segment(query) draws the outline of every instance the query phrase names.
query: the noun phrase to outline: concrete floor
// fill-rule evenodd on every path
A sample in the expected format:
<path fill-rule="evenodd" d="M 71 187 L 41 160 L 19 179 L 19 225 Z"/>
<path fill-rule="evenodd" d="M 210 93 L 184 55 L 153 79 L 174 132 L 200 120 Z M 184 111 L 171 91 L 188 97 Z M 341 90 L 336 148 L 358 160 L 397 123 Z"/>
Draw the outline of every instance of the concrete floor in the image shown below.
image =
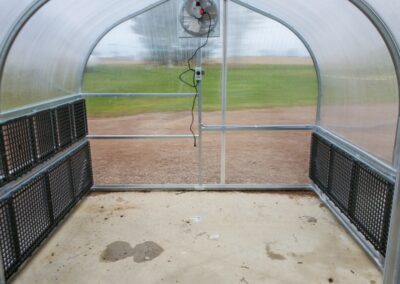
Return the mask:
<path fill-rule="evenodd" d="M 382 282 L 382 275 L 366 255 L 315 196 L 309 194 L 210 192 L 177 193 L 173 192 L 155 192 L 151 193 L 126 193 L 92 194 L 82 202 L 74 213 L 16 277 L 13 283 L 160 283 L 217 284 L 230 283 L 246 284 L 263 283 L 358 283 L 377 284 Z"/>

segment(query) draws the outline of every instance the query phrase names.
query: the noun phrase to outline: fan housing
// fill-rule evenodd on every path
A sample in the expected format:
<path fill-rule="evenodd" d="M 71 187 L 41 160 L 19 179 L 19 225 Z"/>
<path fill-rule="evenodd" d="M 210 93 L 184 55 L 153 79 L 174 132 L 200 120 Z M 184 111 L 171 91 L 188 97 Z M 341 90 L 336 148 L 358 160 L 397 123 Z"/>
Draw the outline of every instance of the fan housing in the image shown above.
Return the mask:
<path fill-rule="evenodd" d="M 187 33 L 186 38 L 187 36 L 196 37 L 204 37 L 208 35 L 212 36 L 216 36 L 215 32 L 218 25 L 219 15 L 219 8 L 216 3 L 212 0 L 185 0 L 181 8 L 179 18 L 179 22 L 185 33 Z"/>

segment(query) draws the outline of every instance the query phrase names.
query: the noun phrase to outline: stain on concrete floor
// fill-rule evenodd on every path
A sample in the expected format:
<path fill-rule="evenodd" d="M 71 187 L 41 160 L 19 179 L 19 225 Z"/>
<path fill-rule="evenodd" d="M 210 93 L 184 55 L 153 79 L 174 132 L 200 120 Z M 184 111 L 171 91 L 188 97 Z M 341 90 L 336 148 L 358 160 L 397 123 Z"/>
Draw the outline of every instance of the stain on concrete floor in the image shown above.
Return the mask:
<path fill-rule="evenodd" d="M 317 218 L 310 216 L 303 216 L 299 217 L 299 218 L 307 222 L 308 223 L 312 224 L 316 224 L 318 222 Z"/>
<path fill-rule="evenodd" d="M 100 260 L 106 262 L 115 262 L 132 256 L 133 254 L 133 249 L 129 243 L 122 241 L 117 241 L 108 245 L 101 255 Z"/>
<path fill-rule="evenodd" d="M 286 258 L 282 255 L 275 252 L 271 249 L 271 245 L 273 244 L 270 243 L 268 244 L 266 244 L 265 248 L 267 256 L 271 259 L 274 260 L 285 260 Z"/>
<path fill-rule="evenodd" d="M 164 251 L 162 247 L 161 247 L 157 244 L 151 241 L 148 241 L 141 244 L 136 245 L 134 249 L 133 248 L 133 253 L 134 261 L 137 263 L 141 263 L 146 261 L 150 261 L 157 257 Z"/>
<path fill-rule="evenodd" d="M 164 251 L 163 248 L 154 242 L 149 241 L 136 245 L 133 249 L 129 243 L 122 241 L 117 241 L 108 245 L 101 255 L 100 260 L 104 262 L 115 262 L 129 257 L 133 257 L 134 262 L 139 263 L 150 261 L 157 257 Z"/>

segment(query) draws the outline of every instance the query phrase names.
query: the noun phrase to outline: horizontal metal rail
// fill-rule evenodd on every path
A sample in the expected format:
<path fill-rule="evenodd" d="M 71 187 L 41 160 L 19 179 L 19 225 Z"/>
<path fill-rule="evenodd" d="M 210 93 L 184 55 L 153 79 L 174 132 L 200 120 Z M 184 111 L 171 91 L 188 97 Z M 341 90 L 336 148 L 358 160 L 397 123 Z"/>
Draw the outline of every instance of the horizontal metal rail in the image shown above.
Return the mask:
<path fill-rule="evenodd" d="M 300 125 L 293 124 L 295 125 L 204 125 L 202 128 L 203 131 L 308 131 L 313 130 L 315 129 L 315 125 L 303 124 L 298 124 Z"/>
<path fill-rule="evenodd" d="M 279 190 L 286 191 L 313 190 L 312 184 L 205 184 L 201 185 L 197 184 L 108 184 L 95 184 L 92 188 L 93 191 L 111 192 L 138 191 L 151 191 L 155 190 L 164 191 L 213 191 L 217 190 L 224 191 L 251 191 L 255 190 L 262 191 L 275 191 Z"/>
<path fill-rule="evenodd" d="M 121 97 L 192 97 L 196 95 L 195 93 L 82 93 L 81 95 L 84 97 L 116 97 L 114 98 Z"/>
<path fill-rule="evenodd" d="M 72 95 L 66 96 L 52 100 L 47 101 L 43 103 L 43 102 L 37 104 L 33 104 L 19 108 L 14 109 L 3 112 L 0 115 L 0 121 L 1 123 L 12 119 L 32 114 L 40 111 L 45 110 L 56 107 L 63 104 L 70 103 L 74 102 L 74 101 L 82 99 L 82 96 L 79 94 L 74 94 L 76 95 Z"/>
<path fill-rule="evenodd" d="M 354 145 L 328 130 L 320 126 L 316 126 L 316 132 L 331 143 L 346 151 L 350 153 L 358 160 L 366 164 L 386 177 L 394 183 L 396 179 L 396 170 L 391 166 L 383 162 L 366 151 Z"/>
<path fill-rule="evenodd" d="M 94 135 L 89 135 L 86 137 L 92 140 L 97 139 L 109 140 L 110 139 L 193 139 L 193 135 L 189 134 L 175 135 L 167 135 L 169 134 L 163 135 L 158 135 L 160 134 L 154 135 L 150 134 L 146 135 L 111 135 L 113 134 L 107 135 L 98 135 L 92 134 Z M 199 135 L 195 135 L 196 138 Z"/>
<path fill-rule="evenodd" d="M 331 212 L 337 219 L 345 228 L 361 247 L 366 251 L 369 256 L 375 263 L 382 272 L 384 268 L 384 258 L 349 220 L 347 217 L 342 214 L 339 208 L 337 208 L 335 204 L 327 198 L 325 194 L 319 189 L 317 185 L 313 184 L 313 191 L 318 195 L 320 199 Z"/>
<path fill-rule="evenodd" d="M 64 150 L 58 153 L 52 158 L 37 166 L 31 171 L 22 177 L 18 179 L 7 184 L 0 188 L 0 200 L 6 199 L 12 194 L 19 188 L 24 186 L 28 184 L 33 180 L 42 174 L 46 172 L 52 167 L 66 157 L 75 151 L 80 147 L 86 143 L 87 143 L 87 138 L 82 140 L 75 143 L 71 146 Z"/>

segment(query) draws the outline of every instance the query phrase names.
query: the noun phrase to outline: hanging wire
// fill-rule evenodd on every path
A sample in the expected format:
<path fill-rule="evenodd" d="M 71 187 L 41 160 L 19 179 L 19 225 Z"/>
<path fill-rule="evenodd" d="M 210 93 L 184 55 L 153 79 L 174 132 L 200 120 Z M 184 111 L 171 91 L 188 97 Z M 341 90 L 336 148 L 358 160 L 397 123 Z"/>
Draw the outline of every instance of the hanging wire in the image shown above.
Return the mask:
<path fill-rule="evenodd" d="M 194 147 L 198 146 L 197 145 L 197 141 L 195 132 L 193 131 L 194 119 L 195 121 L 194 114 L 194 110 L 196 102 L 198 95 L 198 84 L 195 78 L 195 71 L 196 70 L 191 67 L 191 61 L 194 59 L 198 52 L 208 44 L 210 34 L 212 30 L 212 20 L 210 15 L 205 10 L 203 15 L 207 15 L 209 18 L 209 26 L 207 34 L 206 40 L 203 44 L 198 47 L 192 55 L 187 61 L 187 70 L 183 71 L 179 76 L 179 80 L 185 84 L 195 89 L 195 96 L 194 96 L 192 105 L 191 114 L 192 118 L 190 126 L 190 131 L 193 136 L 194 143 Z M 182 77 L 187 73 L 191 72 L 194 73 L 193 74 L 192 79 L 192 83 L 191 83 L 187 81 Z"/>

